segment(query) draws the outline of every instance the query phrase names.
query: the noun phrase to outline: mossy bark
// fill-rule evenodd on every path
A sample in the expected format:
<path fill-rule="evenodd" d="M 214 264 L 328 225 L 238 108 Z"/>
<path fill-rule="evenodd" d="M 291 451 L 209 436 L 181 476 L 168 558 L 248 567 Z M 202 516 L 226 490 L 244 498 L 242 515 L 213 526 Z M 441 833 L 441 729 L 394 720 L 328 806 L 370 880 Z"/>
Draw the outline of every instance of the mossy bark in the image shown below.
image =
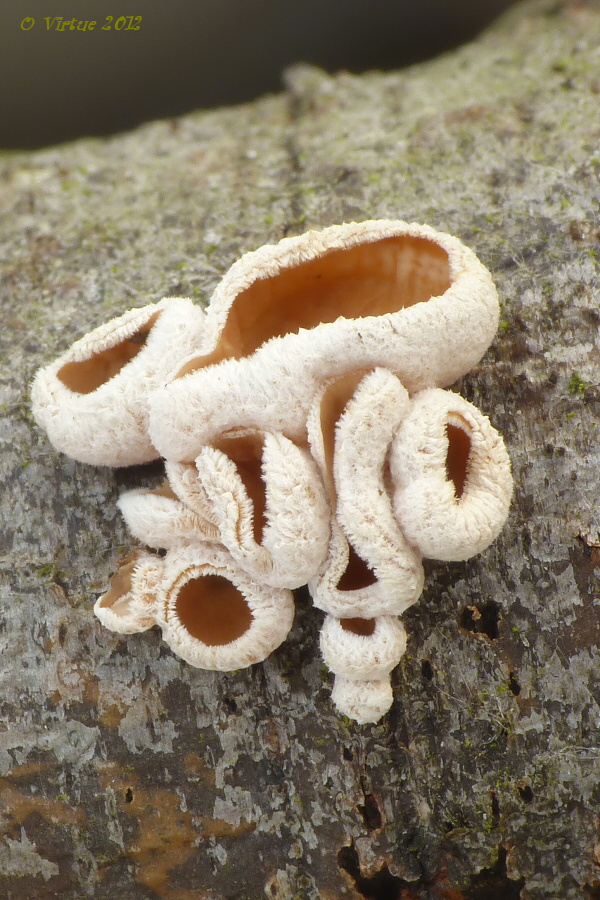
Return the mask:
<path fill-rule="evenodd" d="M 104 141 L 87 141 L 1 160 L 2 365 L 2 676 L 0 893 L 7 898 L 230 900 L 341 898 L 600 898 L 598 822 L 600 737 L 600 642 L 598 495 L 600 168 L 599 4 L 538 0 L 521 6 L 475 43 L 425 65 L 394 73 L 331 77 L 308 67 L 289 72 L 287 93 L 241 107 L 165 121 Z M 404 616 L 410 636 L 408 653 L 394 675 L 395 706 L 377 726 L 358 726 L 337 716 L 329 698 L 331 680 L 318 658 L 319 615 L 301 592 L 294 631 L 264 664 L 233 674 L 205 673 L 185 665 L 162 644 L 158 630 L 123 638 L 102 629 L 90 609 L 131 544 L 114 505 L 120 489 L 156 477 L 158 468 L 114 471 L 83 466 L 55 453 L 29 413 L 28 384 L 34 372 L 84 332 L 127 308 L 170 295 L 193 296 L 204 304 L 224 270 L 244 251 L 289 234 L 346 220 L 382 217 L 421 221 L 456 234 L 475 250 L 494 275 L 502 297 L 501 331 L 480 365 L 456 386 L 506 436 L 517 490 L 504 533 L 486 553 L 465 563 L 429 565 L 423 599 Z"/>

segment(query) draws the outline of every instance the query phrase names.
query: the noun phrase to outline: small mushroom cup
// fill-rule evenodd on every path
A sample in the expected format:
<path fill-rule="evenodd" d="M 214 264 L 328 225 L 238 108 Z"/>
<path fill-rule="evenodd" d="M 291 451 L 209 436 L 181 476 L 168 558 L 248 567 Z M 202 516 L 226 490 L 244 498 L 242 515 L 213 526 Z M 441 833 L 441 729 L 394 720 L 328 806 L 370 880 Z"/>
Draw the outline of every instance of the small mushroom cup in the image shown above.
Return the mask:
<path fill-rule="evenodd" d="M 389 709 L 393 700 L 390 678 L 390 673 L 399 663 L 406 650 L 407 637 L 404 627 L 398 617 L 382 616 L 370 619 L 358 618 L 339 619 L 332 616 L 326 616 L 320 635 L 321 652 L 328 667 L 335 675 L 332 698 L 339 711 L 362 724 L 378 721 Z"/>
<path fill-rule="evenodd" d="M 161 627 L 164 639 L 174 653 L 193 666 L 205 669 L 227 671 L 240 669 L 262 661 L 285 640 L 293 622 L 294 612 L 293 596 L 290 591 L 266 587 L 253 581 L 233 561 L 227 551 L 218 544 L 205 542 L 197 545 L 182 545 L 168 552 L 164 558 L 149 554 L 125 563 L 127 568 L 118 572 L 109 591 L 95 603 L 95 613 L 106 627 L 126 633 L 143 630 L 156 624 Z"/>
<path fill-rule="evenodd" d="M 134 309 L 100 326 L 77 341 L 55 361 L 37 372 L 31 390 L 33 416 L 58 450 L 84 463 L 117 467 L 145 463 L 160 457 L 148 434 L 148 400 L 151 393 L 163 385 L 186 357 L 198 347 L 204 330 L 204 312 L 187 299 L 167 298 L 158 303 Z"/>
<path fill-rule="evenodd" d="M 408 541 L 425 557 L 441 560 L 465 560 L 485 550 L 499 534 L 507 518 L 513 487 L 510 462 L 503 440 L 484 414 L 458 394 L 431 388 L 412 397 L 410 409 L 397 430 L 390 452 L 390 471 L 393 488 L 393 509 L 399 525 Z"/>

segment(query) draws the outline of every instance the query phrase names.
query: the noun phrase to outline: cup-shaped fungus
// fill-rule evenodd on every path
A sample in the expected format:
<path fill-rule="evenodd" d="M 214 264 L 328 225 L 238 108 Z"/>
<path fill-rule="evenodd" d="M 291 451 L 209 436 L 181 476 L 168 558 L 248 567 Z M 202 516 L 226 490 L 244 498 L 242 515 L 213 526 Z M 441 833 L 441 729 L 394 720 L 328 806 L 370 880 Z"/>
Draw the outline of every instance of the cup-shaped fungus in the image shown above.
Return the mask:
<path fill-rule="evenodd" d="M 377 722 L 391 706 L 393 698 L 389 675 L 406 652 L 406 632 L 400 620 L 393 616 L 380 616 L 372 619 L 356 618 L 338 619 L 331 616 L 326 616 L 320 635 L 321 652 L 328 667 L 335 675 L 332 699 L 339 710 L 360 723 Z"/>
<path fill-rule="evenodd" d="M 214 670 L 236 670 L 262 661 L 285 640 L 292 625 L 294 614 L 293 594 L 288 590 L 268 587 L 257 583 L 235 564 L 226 550 L 217 544 L 202 544 L 192 547 L 182 547 L 167 553 L 163 578 L 158 586 L 159 614 L 158 620 L 163 632 L 163 638 L 175 653 L 193 666 Z"/>
<path fill-rule="evenodd" d="M 491 276 L 475 255 L 456 238 L 421 225 L 385 220 L 331 226 L 321 232 L 311 231 L 244 255 L 227 273 L 211 298 L 201 352 L 190 357 L 174 380 L 153 395 L 150 429 L 154 443 L 164 457 L 187 462 L 196 458 L 203 445 L 213 442 L 217 435 L 234 428 L 253 428 L 284 433 L 292 439 L 302 439 L 310 403 L 326 379 L 381 365 L 396 373 L 409 391 L 449 384 L 465 373 L 483 356 L 497 328 L 498 302 Z"/>
<path fill-rule="evenodd" d="M 423 573 L 419 554 L 408 544 L 394 517 L 386 482 L 386 459 L 394 434 L 410 406 L 408 394 L 396 376 L 381 368 L 369 373 L 359 371 L 326 383 L 316 398 L 308 418 L 308 431 L 311 450 L 319 465 L 329 492 L 332 514 L 331 536 L 325 565 L 308 584 L 316 606 L 339 617 L 398 615 L 419 598 L 423 584 Z"/>
<path fill-rule="evenodd" d="M 203 448 L 196 461 L 198 477 L 210 507 L 209 517 L 218 525 L 220 539 L 240 566 L 253 578 L 266 585 L 293 589 L 305 584 L 319 569 L 325 557 L 329 535 L 329 509 L 323 485 L 316 464 L 306 449 L 297 446 L 283 435 L 256 432 L 223 437 L 214 446 Z"/>
<path fill-rule="evenodd" d="M 394 511 L 407 539 L 426 557 L 442 560 L 463 560 L 481 552 L 497 537 L 507 517 L 513 486 L 509 458 L 502 438 L 482 413 L 459 395 L 446 391 L 433 389 L 421 392 L 412 399 L 410 410 L 397 431 L 390 453 L 390 470 L 394 487 Z"/>
<path fill-rule="evenodd" d="M 407 640 L 405 628 L 399 618 L 394 616 L 379 616 L 368 619 L 358 617 L 342 618 L 327 615 L 320 633 L 320 643 L 322 655 L 329 669 L 336 674 L 360 681 L 365 680 L 377 680 L 387 677 L 405 653 Z"/>
<path fill-rule="evenodd" d="M 59 358 L 36 374 L 32 387 L 32 410 L 37 423 L 46 431 L 51 442 L 57 449 L 78 460 L 95 465 L 124 466 L 148 462 L 159 456 L 148 435 L 148 395 L 166 381 L 173 371 L 199 344 L 204 328 L 204 312 L 187 299 L 167 298 L 155 304 L 130 310 L 123 315 L 100 326 L 77 341 Z"/>
<path fill-rule="evenodd" d="M 389 677 L 384 679 L 358 681 L 336 674 L 331 694 L 332 701 L 340 713 L 361 724 L 377 723 L 393 704 L 393 693 Z"/>
<path fill-rule="evenodd" d="M 294 614 L 293 596 L 290 591 L 265 587 L 256 583 L 237 567 L 226 550 L 217 544 L 207 542 L 194 545 L 181 545 L 167 552 L 164 558 L 147 554 L 137 554 L 135 559 L 125 561 L 113 579 L 110 590 L 95 603 L 95 613 L 105 627 L 124 633 L 144 630 L 156 624 L 162 628 L 163 638 L 174 652 L 195 667 L 216 670 L 237 670 L 263 660 L 284 641 L 292 625 Z"/>

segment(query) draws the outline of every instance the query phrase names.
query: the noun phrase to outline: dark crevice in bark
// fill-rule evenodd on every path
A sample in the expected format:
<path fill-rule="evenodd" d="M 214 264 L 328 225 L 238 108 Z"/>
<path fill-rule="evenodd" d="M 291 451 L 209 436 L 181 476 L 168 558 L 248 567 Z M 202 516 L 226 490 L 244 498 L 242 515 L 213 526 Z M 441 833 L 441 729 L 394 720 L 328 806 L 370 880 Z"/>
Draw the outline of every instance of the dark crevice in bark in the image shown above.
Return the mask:
<path fill-rule="evenodd" d="M 373 876 L 366 877 L 361 874 L 358 853 L 352 845 L 340 848 L 337 858 L 339 867 L 348 873 L 353 880 L 359 896 L 368 900 L 401 900 L 403 889 L 410 886 L 405 880 L 391 874 L 387 866 L 385 866 Z"/>
<path fill-rule="evenodd" d="M 529 784 L 519 788 L 519 794 L 523 802 L 527 804 L 531 803 L 534 798 L 533 792 Z"/>
<path fill-rule="evenodd" d="M 500 607 L 494 601 L 490 601 L 480 606 L 476 606 L 472 605 L 465 607 L 460 616 L 460 626 L 467 631 L 476 634 L 484 635 L 491 640 L 496 640 L 499 636 Z"/>
<path fill-rule="evenodd" d="M 520 900 L 522 889 L 525 883 L 523 878 L 515 882 L 507 876 L 507 851 L 502 846 L 499 850 L 497 862 L 491 867 L 482 869 L 477 875 L 471 877 L 471 884 L 465 894 L 465 900 Z"/>
<path fill-rule="evenodd" d="M 423 678 L 429 681 L 433 680 L 434 676 L 433 668 L 430 661 L 424 658 L 421 663 L 421 674 Z"/>
<path fill-rule="evenodd" d="M 515 697 L 520 695 L 521 691 L 521 686 L 515 676 L 515 672 L 510 672 L 509 677 L 509 688 L 511 692 Z"/>
<path fill-rule="evenodd" d="M 358 808 L 363 818 L 366 827 L 368 831 L 373 831 L 381 828 L 383 823 L 381 813 L 376 798 L 371 794 L 365 794 L 365 801 L 364 805 L 359 805 Z"/>

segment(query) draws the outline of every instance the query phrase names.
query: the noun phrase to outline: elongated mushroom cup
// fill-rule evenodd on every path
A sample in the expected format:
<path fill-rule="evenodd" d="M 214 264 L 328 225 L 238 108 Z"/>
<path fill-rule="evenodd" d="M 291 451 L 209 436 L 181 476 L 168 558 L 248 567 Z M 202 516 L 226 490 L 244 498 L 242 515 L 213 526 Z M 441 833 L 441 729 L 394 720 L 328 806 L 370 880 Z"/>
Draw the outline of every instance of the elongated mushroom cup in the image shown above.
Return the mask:
<path fill-rule="evenodd" d="M 38 371 L 32 385 L 32 410 L 37 423 L 46 431 L 51 442 L 57 449 L 80 461 L 94 465 L 121 466 L 145 463 L 160 457 L 148 434 L 148 399 L 151 392 L 162 386 L 185 358 L 199 346 L 204 328 L 204 312 L 188 299 L 168 298 L 155 304 L 130 310 L 123 315 L 104 324 L 77 341 L 53 363 Z"/>
<path fill-rule="evenodd" d="M 153 443 L 168 460 L 190 461 L 219 434 L 237 427 L 285 433 L 290 439 L 303 439 L 310 403 L 325 381 L 357 370 L 382 366 L 397 374 L 409 392 L 452 383 L 478 362 L 493 338 L 498 322 L 498 301 L 491 275 L 472 252 L 454 237 L 414 223 L 384 220 L 339 225 L 289 238 L 247 254 L 231 267 L 210 301 L 202 350 L 189 358 L 171 383 L 153 395 L 150 427 Z"/>
<path fill-rule="evenodd" d="M 319 571 L 325 557 L 329 538 L 330 516 L 325 490 L 316 465 L 307 449 L 297 446 L 285 436 L 258 432 L 225 437 L 212 446 L 204 448 L 196 459 L 196 469 L 199 481 L 206 496 L 210 519 L 217 524 L 220 539 L 240 567 L 261 584 L 292 589 L 302 586 Z"/>
<path fill-rule="evenodd" d="M 423 587 L 423 572 L 420 555 L 407 541 L 395 519 L 387 483 L 387 457 L 394 435 L 410 405 L 408 394 L 396 376 L 381 368 L 369 373 L 358 371 L 325 384 L 316 397 L 308 417 L 309 445 L 328 489 L 332 512 L 331 533 L 325 563 L 308 585 L 316 606 L 338 617 L 366 617 L 401 614 L 418 599 Z"/>
<path fill-rule="evenodd" d="M 117 504 L 121 511 L 132 535 L 150 547 L 157 549 L 173 549 L 182 544 L 219 540 L 219 530 L 209 519 L 190 508 L 175 495 L 167 480 L 161 487 L 154 490 L 138 488 L 124 492 L 120 497 Z"/>
<path fill-rule="evenodd" d="M 434 389 L 424 391 L 413 397 L 410 409 L 395 435 L 390 454 L 390 470 L 394 487 L 393 507 L 398 521 L 407 539 L 426 557 L 442 560 L 464 560 L 485 550 L 498 535 L 507 518 L 513 488 L 510 461 L 502 438 L 478 409 L 455 393 Z"/>

